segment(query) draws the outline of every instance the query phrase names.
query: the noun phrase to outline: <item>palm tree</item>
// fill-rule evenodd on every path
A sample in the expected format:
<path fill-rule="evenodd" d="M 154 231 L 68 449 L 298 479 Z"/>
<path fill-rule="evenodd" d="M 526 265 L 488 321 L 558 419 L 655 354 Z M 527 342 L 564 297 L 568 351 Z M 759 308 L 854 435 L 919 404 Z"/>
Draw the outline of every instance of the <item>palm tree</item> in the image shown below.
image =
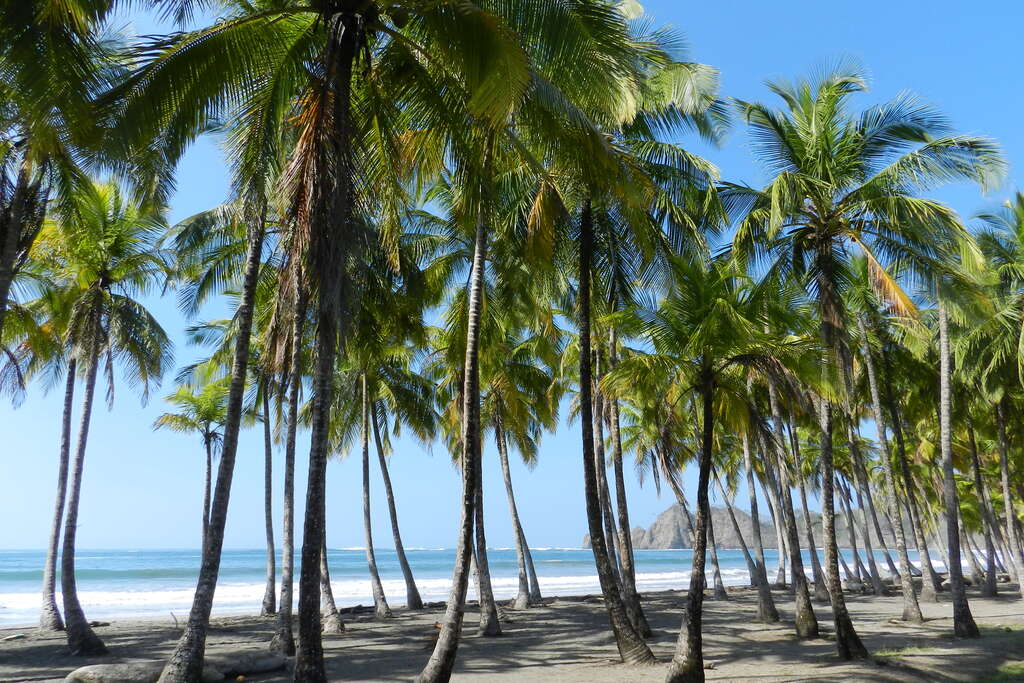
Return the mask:
<path fill-rule="evenodd" d="M 0 332 L 3 332 L 13 280 L 26 263 L 30 251 L 42 227 L 49 201 L 56 199 L 62 203 L 80 186 L 89 184 L 78 165 L 96 145 L 98 131 L 90 107 L 91 101 L 117 74 L 112 35 L 105 35 L 105 22 L 113 3 L 109 0 L 28 0 L 0 7 Z"/>
<path fill-rule="evenodd" d="M 202 545 L 206 546 L 208 538 L 212 483 L 212 459 L 222 443 L 222 432 L 225 415 L 226 387 L 222 382 L 214 382 L 206 385 L 197 393 L 192 387 L 182 386 L 173 394 L 166 397 L 165 401 L 177 408 L 177 412 L 170 412 L 160 415 L 154 423 L 154 429 L 166 428 L 179 433 L 196 433 L 202 440 L 206 461 L 202 524 Z"/>
<path fill-rule="evenodd" d="M 61 559 L 61 583 L 68 643 L 73 655 L 91 655 L 107 652 L 102 642 L 93 632 L 78 601 L 75 578 L 75 545 L 83 469 L 96 382 L 102 363 L 108 387 L 114 387 L 114 362 L 123 364 L 127 381 L 141 386 L 144 400 L 152 383 L 157 384 L 170 361 L 170 341 L 158 322 L 134 297 L 145 294 L 166 277 L 167 268 L 161 253 L 153 247 L 163 226 L 161 217 L 128 202 L 115 185 L 96 183 L 82 188 L 72 200 L 73 209 L 44 225 L 34 261 L 72 301 L 65 336 L 71 353 L 84 373 L 84 394 L 75 454 L 71 467 Z M 108 389 L 108 403 L 114 397 Z"/>
<path fill-rule="evenodd" d="M 726 394 L 745 401 L 746 385 L 737 368 L 748 367 L 783 378 L 785 373 L 780 363 L 796 345 L 788 340 L 779 341 L 764 332 L 765 290 L 752 284 L 728 263 L 712 262 L 708 264 L 675 259 L 672 263 L 673 275 L 669 292 L 657 309 L 640 313 L 644 331 L 654 349 L 654 353 L 634 356 L 621 362 L 606 380 L 612 386 L 628 386 L 647 373 L 664 373 L 673 378 L 674 393 L 664 397 L 670 401 L 684 400 L 692 391 L 699 395 L 701 408 L 697 508 L 693 548 L 693 560 L 686 610 L 674 657 L 666 681 L 704 680 L 701 628 L 709 513 L 709 486 L 714 455 L 715 407 Z"/>
<path fill-rule="evenodd" d="M 900 258 L 916 275 L 927 275 L 943 244 L 953 243 L 964 230 L 957 216 L 944 205 L 911 194 L 950 180 L 972 180 L 985 186 L 1002 174 L 1005 165 L 994 142 L 984 138 L 949 135 L 950 125 L 940 114 L 908 94 L 863 111 L 858 117 L 847 111 L 849 96 L 865 90 L 865 83 L 857 68 L 838 68 L 814 80 L 768 85 L 786 104 L 781 112 L 759 103 L 739 102 L 739 110 L 754 132 L 757 156 L 776 176 L 764 190 L 732 186 L 726 200 L 748 209 L 733 244 L 745 258 L 771 260 L 774 266 L 797 277 L 814 297 L 821 316 L 821 339 L 828 357 L 825 366 L 839 371 L 843 411 L 850 416 L 851 375 L 847 316 L 838 290 L 849 270 L 849 254 L 862 252 L 870 263 L 873 281 L 887 303 L 909 311 L 913 306 L 885 263 Z M 832 400 L 822 400 L 819 409 L 823 482 L 822 501 L 828 582 L 835 624 L 837 650 L 843 659 L 866 656 L 866 651 L 856 634 L 841 591 L 834 526 L 832 428 Z"/>

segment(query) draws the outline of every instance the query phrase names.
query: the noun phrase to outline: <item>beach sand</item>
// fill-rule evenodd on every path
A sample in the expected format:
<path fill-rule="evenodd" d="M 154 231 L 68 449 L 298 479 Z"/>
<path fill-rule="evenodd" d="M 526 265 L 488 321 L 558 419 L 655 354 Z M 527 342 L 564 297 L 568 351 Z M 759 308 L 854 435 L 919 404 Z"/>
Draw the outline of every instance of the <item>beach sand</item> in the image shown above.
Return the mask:
<path fill-rule="evenodd" d="M 783 620 L 774 626 L 755 623 L 756 594 L 745 588 L 730 588 L 730 601 L 705 600 L 704 643 L 709 681 L 1024 681 L 1024 602 L 1004 583 L 1001 597 L 986 600 L 971 589 L 971 608 L 984 636 L 973 641 L 952 638 L 951 608 L 945 593 L 940 604 L 921 603 L 927 622 L 917 627 L 900 623 L 901 597 L 846 596 L 858 632 L 873 655 L 867 662 L 839 662 L 832 640 L 797 641 L 792 632 L 793 603 L 786 590 L 773 591 Z M 503 636 L 495 638 L 477 637 L 475 609 L 470 605 L 454 678 L 458 680 L 501 681 L 550 681 L 587 683 L 664 680 L 666 665 L 673 653 L 686 593 L 673 591 L 644 595 L 644 606 L 656 636 L 649 643 L 661 663 L 650 667 L 626 667 L 619 664 L 600 597 L 548 598 L 546 606 L 523 611 L 504 610 Z M 410 681 L 428 658 L 442 609 L 436 606 L 418 613 L 397 609 L 395 619 L 377 622 L 367 610 L 346 611 L 347 634 L 324 637 L 329 679 L 341 681 Z M 41 634 L 28 629 L 4 629 L 0 638 L 23 633 L 23 638 L 0 640 L 0 681 L 55 681 L 84 664 L 158 660 L 169 654 L 180 631 L 169 617 L 163 620 L 117 621 L 97 629 L 110 649 L 111 656 L 86 660 L 68 656 L 63 634 Z M 273 630 L 274 618 L 226 617 L 213 619 L 208 641 L 208 654 L 263 650 Z M 831 613 L 826 605 L 814 605 L 824 633 L 832 632 Z M 287 671 L 246 677 L 253 682 L 291 680 Z"/>

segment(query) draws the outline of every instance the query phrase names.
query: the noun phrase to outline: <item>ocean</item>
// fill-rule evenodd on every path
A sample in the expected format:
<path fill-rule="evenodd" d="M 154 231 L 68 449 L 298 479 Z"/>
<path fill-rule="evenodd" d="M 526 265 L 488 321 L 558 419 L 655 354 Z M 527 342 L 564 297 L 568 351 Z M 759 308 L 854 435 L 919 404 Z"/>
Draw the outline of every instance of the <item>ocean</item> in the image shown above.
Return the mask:
<path fill-rule="evenodd" d="M 105 620 L 153 617 L 188 616 L 200 561 L 199 550 L 79 550 L 77 557 L 77 582 L 80 600 L 88 618 Z M 0 626 L 34 625 L 38 620 L 44 551 L 0 551 Z M 259 612 L 265 584 L 265 550 L 224 550 L 213 610 L 215 614 L 251 614 Z M 594 594 L 600 592 L 591 550 L 575 548 L 534 548 L 532 553 L 542 592 L 545 596 Z M 640 592 L 687 588 L 692 556 L 690 550 L 637 550 L 636 555 L 637 586 Z M 329 549 L 333 591 L 339 607 L 373 604 L 364 550 L 357 548 Z M 453 549 L 406 549 L 423 601 L 447 600 L 454 557 Z M 495 598 L 514 598 L 518 587 L 515 549 L 499 548 L 487 550 Z M 387 598 L 393 607 L 405 603 L 405 585 L 393 550 L 377 549 L 376 558 Z M 718 550 L 723 581 L 729 586 L 749 583 L 746 563 L 740 550 Z M 770 578 L 774 578 L 777 559 L 776 551 L 768 550 L 765 555 Z M 879 555 L 879 569 L 884 575 L 887 568 Z M 475 585 L 470 581 L 470 599 L 475 598 Z M 805 553 L 805 570 L 810 574 L 809 556 Z M 712 580 L 709 556 L 708 581 Z M 846 550 L 847 562 L 853 556 Z"/>

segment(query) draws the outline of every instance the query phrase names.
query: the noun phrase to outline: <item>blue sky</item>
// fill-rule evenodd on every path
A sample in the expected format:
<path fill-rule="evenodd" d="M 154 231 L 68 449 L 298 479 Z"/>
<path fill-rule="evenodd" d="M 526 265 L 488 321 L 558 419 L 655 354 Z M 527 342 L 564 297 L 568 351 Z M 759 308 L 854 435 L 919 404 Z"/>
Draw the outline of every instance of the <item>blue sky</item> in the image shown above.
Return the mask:
<path fill-rule="evenodd" d="M 972 187 L 946 187 L 934 195 L 966 216 L 1002 200 L 1021 182 L 1016 163 L 1024 159 L 1024 132 L 1020 131 L 1024 97 L 1020 73 L 1019 28 L 1024 20 L 1024 6 L 1015 2 L 898 2 L 875 0 L 848 2 L 737 0 L 713 3 L 646 0 L 647 13 L 659 23 L 670 24 L 686 36 L 691 58 L 720 68 L 724 96 L 771 101 L 764 80 L 799 77 L 830 61 L 853 58 L 866 68 L 873 90 L 858 100 L 860 106 L 882 101 L 904 90 L 913 91 L 948 114 L 959 131 L 998 138 L 1012 167 L 1006 185 L 984 198 Z M 171 373 L 146 407 L 128 388 L 120 388 L 113 411 L 98 405 L 93 417 L 80 517 L 80 548 L 195 548 L 199 534 L 203 459 L 198 439 L 151 430 L 153 419 L 164 410 L 160 398 L 174 389 Z M 4 520 L 0 548 L 44 548 L 53 503 L 61 396 L 34 388 L 19 409 L 0 403 L 0 420 L 5 441 L 0 458 L 0 519 Z M 519 507 L 531 546 L 577 546 L 585 531 L 578 424 L 564 424 L 543 442 L 537 468 L 512 465 Z M 460 479 L 440 444 L 429 450 L 405 440 L 397 442 L 391 470 L 407 547 L 448 547 L 454 544 Z M 263 448 L 258 430 L 247 430 L 241 437 L 226 539 L 228 548 L 260 547 L 263 542 L 262 495 Z M 181 163 L 170 218 L 178 219 L 222 202 L 227 192 L 225 169 L 215 141 L 200 141 Z M 328 541 L 332 548 L 363 545 L 359 464 L 355 459 L 330 463 L 328 477 Z M 750 158 L 746 132 L 737 124 L 720 150 L 688 140 L 680 141 L 714 161 L 727 179 L 759 185 L 766 179 Z M 511 546 L 512 536 L 494 445 L 485 444 L 485 500 L 490 546 Z M 640 488 L 627 465 L 632 523 L 646 526 L 672 501 L 663 493 L 660 500 L 650 485 Z M 177 362 L 187 363 L 196 353 L 183 343 L 184 320 L 169 297 L 149 304 L 177 344 Z M 380 546 L 391 546 L 378 472 L 373 471 L 375 536 Z M 299 448 L 297 483 L 304 487 L 308 437 Z M 157 30 L 150 16 L 132 17 L 138 34 Z M 275 463 L 275 518 L 280 520 L 280 462 Z"/>

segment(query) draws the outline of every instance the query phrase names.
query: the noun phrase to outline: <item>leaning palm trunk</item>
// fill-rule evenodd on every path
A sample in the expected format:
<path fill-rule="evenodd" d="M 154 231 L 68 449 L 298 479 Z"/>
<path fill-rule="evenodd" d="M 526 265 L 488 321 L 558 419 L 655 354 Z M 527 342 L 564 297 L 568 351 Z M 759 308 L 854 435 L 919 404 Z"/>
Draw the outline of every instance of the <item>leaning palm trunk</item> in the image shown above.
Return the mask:
<path fill-rule="evenodd" d="M 819 417 L 821 437 L 822 492 L 821 496 L 823 528 L 825 548 L 825 568 L 827 585 L 832 606 L 837 650 L 841 659 L 863 658 L 867 656 L 867 651 L 854 628 L 846 606 L 839 575 L 834 506 L 834 484 L 831 407 L 826 399 L 821 399 L 819 409 Z"/>
<path fill-rule="evenodd" d="M 761 582 L 761 573 L 760 566 L 751 554 L 744 538 L 740 527 L 736 518 L 734 508 L 728 493 L 725 489 L 716 472 L 713 477 L 717 489 L 725 505 L 726 511 L 733 529 L 736 534 L 743 555 L 748 568 L 749 582 L 751 586 L 759 586 Z M 768 592 L 770 597 L 770 589 Z"/>
<path fill-rule="evenodd" d="M 495 417 L 495 440 L 497 445 L 509 509 L 515 535 L 515 547 L 517 563 L 518 590 L 516 599 L 513 604 L 515 609 L 519 610 L 528 608 L 531 602 L 530 587 L 526 559 L 526 555 L 528 551 L 519 518 L 512 483 L 503 422 L 499 412 Z"/>
<path fill-rule="evenodd" d="M 969 413 L 967 419 L 968 444 L 972 460 L 972 471 L 975 487 L 975 491 L 982 513 L 982 530 L 985 543 L 985 554 L 986 564 L 983 574 L 982 597 L 995 597 L 998 592 L 997 584 L 996 553 L 993 538 L 993 530 L 996 525 L 983 479 L 973 423 Z"/>
<path fill-rule="evenodd" d="M 715 536 L 713 518 L 709 513 L 707 527 L 708 541 L 711 557 L 713 573 L 714 599 L 718 600 L 728 600 L 729 597 L 722 579 L 720 566 L 717 549 L 717 544 Z"/>
<path fill-rule="evenodd" d="M 369 429 L 369 416 L 370 410 L 366 375 L 364 373 L 361 377 L 361 425 L 362 479 L 363 519 L 365 542 L 365 551 L 370 577 L 376 617 L 381 618 L 391 618 L 393 615 L 388 605 L 379 574 L 376 561 L 372 535 L 372 523 L 370 499 Z"/>
<path fill-rule="evenodd" d="M 74 386 L 76 379 L 77 359 L 71 358 L 68 363 L 63 407 L 56 498 L 44 569 L 42 591 L 42 604 L 40 620 L 40 629 L 46 631 L 57 631 L 65 629 L 55 598 L 56 566 L 65 504 L 70 453 Z"/>
<path fill-rule="evenodd" d="M 903 603 L 902 620 L 918 623 L 923 622 L 923 618 L 914 588 L 913 578 L 903 525 L 898 496 L 892 469 L 890 446 L 886 432 L 886 423 L 883 417 L 879 390 L 873 356 L 865 340 L 862 350 L 867 373 L 872 409 L 881 448 L 881 460 L 886 490 L 888 494 L 886 498 L 899 561 L 899 573 Z M 861 337 L 866 340 L 867 336 L 863 321 L 857 318 L 861 329 Z"/>
<path fill-rule="evenodd" d="M 845 514 L 850 543 L 850 548 L 853 558 L 854 568 L 854 572 L 850 579 L 862 583 L 867 572 L 862 563 L 858 547 L 857 538 L 856 523 L 852 511 L 848 490 L 841 479 L 837 475 L 836 480 L 836 488 L 839 493 L 840 504 Z"/>
<path fill-rule="evenodd" d="M 778 490 L 773 482 L 766 485 L 762 481 L 762 487 L 769 510 L 771 521 L 776 534 L 777 560 L 776 585 L 784 588 L 786 575 L 785 555 L 786 547 L 783 537 L 779 508 Z"/>
<path fill-rule="evenodd" d="M 317 305 L 316 350 L 312 384 L 311 439 L 301 557 L 298 606 L 299 636 L 294 672 L 295 679 L 309 683 L 326 683 L 321 635 L 322 629 L 319 606 L 321 543 L 325 535 L 325 499 L 330 415 L 343 288 L 347 234 L 338 234 L 337 225 L 346 226 L 352 215 L 352 173 L 351 144 L 353 132 L 350 117 L 353 68 L 362 38 L 363 19 L 353 13 L 339 12 L 326 20 L 327 44 L 324 51 L 325 74 L 321 75 L 323 107 L 330 109 L 329 131 L 315 131 L 324 137 L 313 151 L 315 168 L 321 169 L 311 189 L 307 263 L 318 294 Z"/>
<path fill-rule="evenodd" d="M 625 603 L 628 614 L 638 633 L 645 638 L 651 637 L 652 632 L 642 608 L 636 586 L 634 550 L 631 537 L 623 465 L 623 457 L 618 402 L 613 400 L 608 405 L 609 420 L 613 447 L 613 467 L 615 486 L 619 543 L 622 568 L 621 576 Z"/>
<path fill-rule="evenodd" d="M 621 660 L 628 664 L 649 664 L 655 661 L 652 653 L 629 619 L 615 576 L 615 568 L 610 561 L 604 533 L 597 468 L 594 450 L 592 384 L 591 305 L 591 293 L 590 289 L 593 243 L 593 218 L 591 205 L 587 199 L 580 219 L 578 289 L 579 339 L 580 349 L 579 396 L 583 459 L 585 506 L 592 551 L 605 604 Z"/>
<path fill-rule="evenodd" d="M 211 510 L 209 536 L 204 546 L 199 576 L 188 623 L 160 678 L 160 683 L 185 683 L 198 680 L 201 676 L 206 637 L 219 571 L 227 513 L 241 421 L 253 318 L 253 304 L 265 226 L 261 219 L 253 223 L 248 236 L 248 248 L 240 303 L 235 316 L 238 322 L 238 331 L 234 346 L 231 376 L 220 462 Z"/>
<path fill-rule="evenodd" d="M 462 497 L 460 505 L 460 522 L 451 589 L 437 642 L 428 661 L 416 680 L 422 683 L 446 682 L 450 679 L 455 662 L 462 627 L 473 546 L 478 469 L 473 464 L 480 458 L 481 440 L 479 393 L 479 335 L 483 289 L 483 282 L 487 245 L 484 214 L 482 210 L 477 218 L 467 308 L 467 328 L 465 362 L 463 378 L 461 440 L 462 450 Z M 485 156 L 484 169 L 489 168 L 489 151 Z"/>
<path fill-rule="evenodd" d="M 756 563 L 758 567 L 758 575 L 756 579 L 757 584 L 768 584 L 763 541 L 760 525 L 760 519 L 757 499 L 753 466 L 750 450 L 749 435 L 745 430 L 742 437 L 742 444 L 750 509 L 750 515 L 752 526 L 752 534 L 756 555 Z M 773 622 L 778 620 L 778 615 L 772 600 L 771 608 L 767 612 L 759 605 L 759 615 L 763 620 L 765 616 L 771 617 L 771 612 L 775 613 L 775 617 L 768 620 Z M 767 593 L 769 600 L 771 595 L 770 586 Z M 734 517 L 730 508 L 730 518 Z"/>
<path fill-rule="evenodd" d="M 703 424 L 701 449 L 699 455 L 696 526 L 694 532 L 691 573 L 687 599 L 687 605 L 674 656 L 666 678 L 666 683 L 684 683 L 705 681 L 702 647 L 702 607 L 706 582 L 705 575 L 706 552 L 710 514 L 708 491 L 712 466 L 713 408 L 713 386 L 710 378 L 704 378 L 701 392 L 703 405 Z"/>
<path fill-rule="evenodd" d="M 480 613 L 479 617 L 478 634 L 484 636 L 497 636 L 501 634 L 501 630 L 497 607 L 495 602 L 489 570 L 484 521 L 482 475 L 482 456 L 474 463 L 477 468 L 476 489 L 474 536 L 475 552 Z"/>
<path fill-rule="evenodd" d="M 300 271 L 295 280 L 295 309 L 293 313 L 289 369 L 290 375 L 288 388 L 287 429 L 286 433 L 283 492 L 282 560 L 281 593 L 278 612 L 277 629 L 271 641 L 270 649 L 292 657 L 296 651 L 292 628 L 294 557 L 294 478 L 296 442 L 298 422 L 298 406 L 302 376 L 301 368 L 302 352 L 302 342 L 306 302 Z"/>
<path fill-rule="evenodd" d="M 1019 592 L 1024 596 L 1024 565 L 1021 558 L 1014 506 L 1014 499 L 1010 485 L 1009 444 L 1006 428 L 1006 405 L 1007 401 L 1005 397 L 997 403 L 996 409 L 999 449 L 1001 483 L 1004 506 L 1006 532 L 1004 537 L 1007 547 L 1006 552 L 1007 556 L 1006 561 L 1007 565 L 1013 568 Z"/>
<path fill-rule="evenodd" d="M 333 594 L 325 535 L 321 543 L 321 550 L 319 560 L 319 593 L 320 599 L 319 616 L 322 626 L 322 632 L 329 634 L 339 634 L 345 632 L 345 626 L 340 616 Z"/>
<path fill-rule="evenodd" d="M 607 464 L 605 453 L 603 429 L 604 397 L 597 388 L 597 379 L 595 379 L 593 394 L 594 399 L 594 449 L 600 501 L 609 556 L 612 563 L 616 570 L 616 580 L 619 584 L 621 594 L 621 564 L 617 540 L 617 529 L 611 506 L 610 490 L 607 477 Z"/>
<path fill-rule="evenodd" d="M 75 548 L 79 505 L 84 462 L 100 354 L 100 322 L 97 316 L 95 323 L 95 332 L 90 344 L 84 395 L 75 456 L 71 465 L 70 486 L 68 493 L 67 508 L 61 557 L 61 584 L 67 640 L 71 654 L 78 656 L 93 656 L 107 653 L 107 649 L 101 640 L 93 631 L 83 611 L 78 598 L 75 571 Z"/>
<path fill-rule="evenodd" d="M 774 382 L 769 382 L 769 400 L 774 429 L 778 439 L 775 444 L 776 462 L 779 480 L 778 486 L 782 493 L 782 504 L 790 557 L 795 606 L 795 625 L 797 636 L 801 638 L 816 638 L 819 634 L 819 625 L 812 606 L 808 584 L 800 551 L 799 534 L 797 527 L 791 491 L 792 487 L 786 462 L 782 421 L 777 399 Z M 752 463 L 747 462 L 748 485 L 751 489 L 752 515 L 756 505 L 756 495 L 753 484 Z M 772 472 L 772 464 L 768 458 L 765 468 L 767 474 Z M 813 558 L 817 558 L 813 545 L 808 548 Z M 770 452 L 772 444 L 765 444 L 765 451 Z M 762 559 L 763 579 L 767 580 Z M 749 448 L 744 456 L 749 457 Z M 755 530 L 759 521 L 755 519 Z"/>
<path fill-rule="evenodd" d="M 802 466 L 799 442 L 791 425 L 788 429 L 790 443 L 793 450 L 794 465 L 799 477 L 798 485 L 809 553 L 812 561 L 812 577 L 814 582 L 815 600 L 822 603 L 830 603 L 830 598 L 827 587 L 827 581 L 818 556 L 818 550 L 813 531 L 813 524 L 809 509 L 805 478 L 802 473 Z"/>
<path fill-rule="evenodd" d="M 272 504 L 272 443 L 270 421 L 269 387 L 265 385 L 262 389 L 262 400 L 264 436 L 264 507 L 266 550 L 266 586 L 261 608 L 261 616 L 273 615 L 276 611 L 276 581 L 275 550 Z"/>
<path fill-rule="evenodd" d="M 940 430 L 943 467 L 944 499 L 946 511 L 949 564 L 947 568 L 953 604 L 954 632 L 957 637 L 979 637 L 980 633 L 971 613 L 964 583 L 960 559 L 959 516 L 959 505 L 953 468 L 951 425 L 951 368 L 949 343 L 948 314 L 944 305 L 939 303 L 940 393 Z"/>
<path fill-rule="evenodd" d="M 393 490 L 382 442 L 376 406 L 371 406 L 371 412 L 372 424 L 380 469 L 384 485 L 392 531 L 395 551 L 405 582 L 407 595 L 406 608 L 413 610 L 419 610 L 424 607 L 414 579 L 404 548 L 400 533 Z"/>
<path fill-rule="evenodd" d="M 204 489 L 202 519 L 202 533 L 201 540 L 202 548 L 205 548 L 209 539 L 209 531 L 211 504 L 212 478 L 212 464 L 213 460 L 211 439 L 207 438 L 205 441 L 205 468 Z"/>

